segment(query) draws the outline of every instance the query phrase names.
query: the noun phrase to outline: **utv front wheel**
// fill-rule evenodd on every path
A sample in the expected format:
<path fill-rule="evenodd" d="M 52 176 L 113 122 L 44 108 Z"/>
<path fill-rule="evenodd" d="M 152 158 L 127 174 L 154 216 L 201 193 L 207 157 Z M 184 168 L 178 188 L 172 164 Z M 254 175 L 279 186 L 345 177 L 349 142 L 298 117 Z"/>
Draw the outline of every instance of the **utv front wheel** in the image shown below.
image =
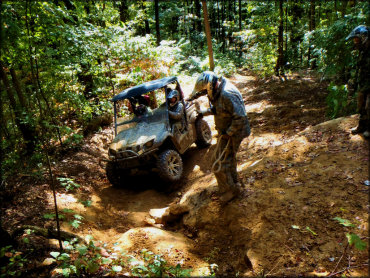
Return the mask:
<path fill-rule="evenodd" d="M 207 147 L 211 145 L 212 137 L 212 132 L 210 127 L 206 121 L 202 118 L 198 118 L 195 123 L 196 133 L 196 142 L 195 142 L 198 147 L 201 148 Z"/>
<path fill-rule="evenodd" d="M 159 156 L 157 162 L 157 167 L 159 171 L 158 175 L 162 179 L 168 182 L 175 182 L 179 180 L 180 180 L 183 170 L 183 163 L 181 157 L 177 151 L 173 150 L 166 150 L 159 154 Z"/>
<path fill-rule="evenodd" d="M 127 181 L 129 181 L 128 176 L 129 172 L 126 170 L 121 169 L 118 167 L 117 166 L 115 162 L 109 161 L 106 166 L 106 175 L 109 181 L 112 185 L 113 186 L 118 187 L 123 185 L 123 181 L 124 179 L 127 184 Z"/>

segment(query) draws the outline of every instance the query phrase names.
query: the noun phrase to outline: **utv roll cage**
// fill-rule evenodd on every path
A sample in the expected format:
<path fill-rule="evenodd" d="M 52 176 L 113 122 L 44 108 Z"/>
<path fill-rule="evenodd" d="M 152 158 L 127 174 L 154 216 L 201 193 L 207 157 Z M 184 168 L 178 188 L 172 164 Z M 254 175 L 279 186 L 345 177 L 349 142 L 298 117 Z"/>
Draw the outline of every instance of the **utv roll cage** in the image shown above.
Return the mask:
<path fill-rule="evenodd" d="M 111 100 L 114 104 L 114 121 L 115 135 L 117 135 L 117 127 L 121 125 L 121 123 L 117 123 L 117 102 L 126 99 L 139 96 L 150 92 L 158 89 L 165 88 L 165 95 L 167 100 L 167 85 L 174 83 L 176 83 L 176 88 L 180 94 L 180 99 L 184 106 L 185 107 L 183 91 L 182 90 L 177 77 L 174 76 L 170 77 L 166 77 L 161 79 L 150 81 L 124 90 L 112 98 Z M 166 106 L 168 112 L 168 104 L 166 100 Z M 187 117 L 185 117 L 186 122 Z M 186 114 L 186 108 L 185 111 Z"/>

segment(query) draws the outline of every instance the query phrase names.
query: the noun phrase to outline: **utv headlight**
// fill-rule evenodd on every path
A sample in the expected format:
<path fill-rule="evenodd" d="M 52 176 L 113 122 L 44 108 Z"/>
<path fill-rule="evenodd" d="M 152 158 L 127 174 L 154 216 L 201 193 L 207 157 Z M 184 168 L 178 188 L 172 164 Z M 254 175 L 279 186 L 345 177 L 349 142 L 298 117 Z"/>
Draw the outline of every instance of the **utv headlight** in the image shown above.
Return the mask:
<path fill-rule="evenodd" d="M 154 139 L 151 140 L 147 142 L 143 145 L 144 147 L 144 149 L 148 149 L 152 147 L 154 143 Z"/>

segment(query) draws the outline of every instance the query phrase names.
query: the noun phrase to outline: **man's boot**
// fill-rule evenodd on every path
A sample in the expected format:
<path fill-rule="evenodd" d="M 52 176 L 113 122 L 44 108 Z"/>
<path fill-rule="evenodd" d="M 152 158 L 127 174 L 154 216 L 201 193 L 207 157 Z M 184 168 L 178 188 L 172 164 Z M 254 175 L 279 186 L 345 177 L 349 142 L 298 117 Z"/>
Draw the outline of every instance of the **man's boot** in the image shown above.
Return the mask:
<path fill-rule="evenodd" d="M 358 125 L 357 128 L 351 130 L 351 132 L 353 135 L 358 134 L 360 134 L 366 131 L 366 122 L 364 120 L 360 120 Z"/>
<path fill-rule="evenodd" d="M 235 197 L 234 193 L 232 191 L 228 191 L 224 193 L 220 196 L 220 198 L 219 199 L 221 203 L 225 204 L 230 201 Z"/>

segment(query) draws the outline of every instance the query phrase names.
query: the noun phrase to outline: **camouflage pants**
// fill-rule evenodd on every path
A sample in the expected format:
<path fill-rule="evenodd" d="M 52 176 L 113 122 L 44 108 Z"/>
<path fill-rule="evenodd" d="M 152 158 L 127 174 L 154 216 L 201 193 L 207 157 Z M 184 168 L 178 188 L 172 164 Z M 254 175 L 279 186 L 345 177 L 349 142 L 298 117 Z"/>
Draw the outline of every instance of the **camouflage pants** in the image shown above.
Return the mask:
<path fill-rule="evenodd" d="M 365 130 L 369 130 L 370 126 L 370 94 L 368 93 L 359 92 L 358 95 L 358 99 L 357 104 L 358 110 L 360 114 L 359 122 L 359 126 L 360 128 Z"/>
<path fill-rule="evenodd" d="M 218 146 L 218 150 L 216 148 L 215 152 L 219 150 L 223 151 L 226 147 L 225 153 L 225 157 L 219 162 L 221 163 L 219 171 L 214 173 L 218 184 L 219 189 L 219 193 L 223 194 L 224 193 L 231 190 L 235 194 L 239 193 L 240 189 L 240 184 L 238 183 L 237 166 L 236 155 L 242 140 L 241 138 L 230 137 L 230 139 L 219 138 Z M 216 153 L 213 156 L 212 165 L 219 155 L 219 151 L 217 155 Z M 227 145 L 229 139 L 231 142 Z"/>

